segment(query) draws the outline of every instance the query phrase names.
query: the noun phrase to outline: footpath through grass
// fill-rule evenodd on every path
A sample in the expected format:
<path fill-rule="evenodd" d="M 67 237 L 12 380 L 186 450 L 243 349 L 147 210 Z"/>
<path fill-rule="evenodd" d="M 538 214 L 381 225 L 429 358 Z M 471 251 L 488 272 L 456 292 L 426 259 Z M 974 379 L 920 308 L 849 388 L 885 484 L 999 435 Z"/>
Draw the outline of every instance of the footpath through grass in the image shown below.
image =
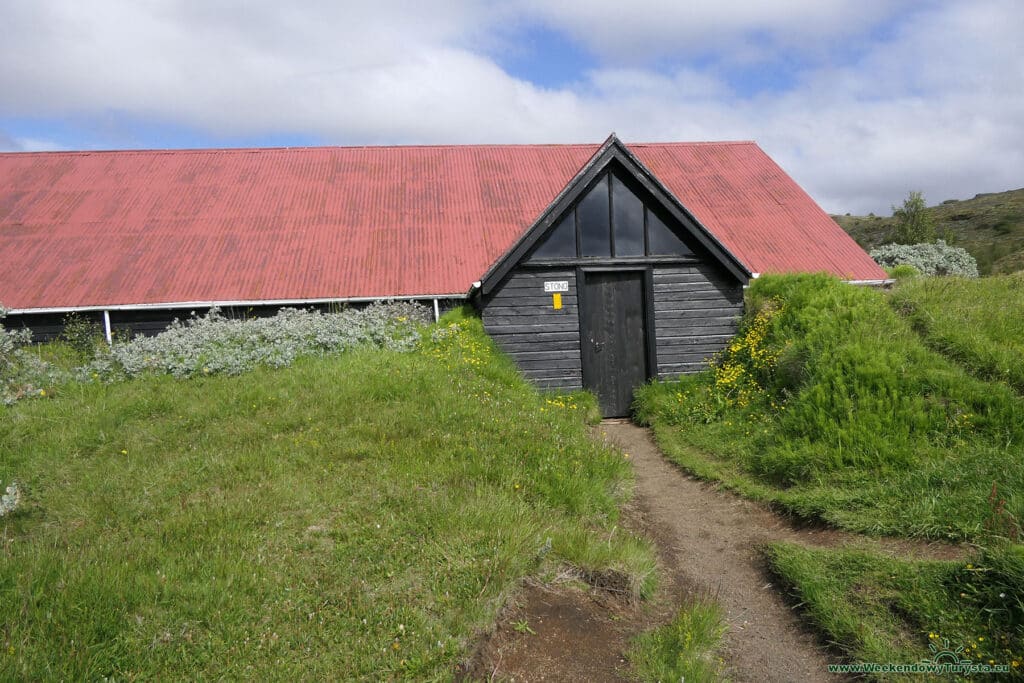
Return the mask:
<path fill-rule="evenodd" d="M 19 480 L 24 494 L 20 510 L 0 519 L 0 679 L 316 679 L 449 678 L 476 632 L 492 624 L 497 609 L 521 577 L 558 563 L 622 571 L 637 594 L 650 591 L 654 562 L 647 543 L 611 531 L 629 482 L 629 467 L 620 454 L 589 439 L 583 414 L 595 408 L 585 395 L 549 400 L 530 388 L 494 349 L 476 320 L 462 320 L 410 353 L 374 349 L 300 360 L 290 368 L 187 379 L 150 375 L 115 384 L 67 384 L 50 391 L 47 398 L 0 408 L 0 481 Z"/>
<path fill-rule="evenodd" d="M 669 457 L 699 476 L 718 481 L 748 497 L 769 502 L 796 515 L 853 531 L 933 539 L 972 540 L 987 548 L 969 562 L 919 562 L 866 554 L 775 545 L 766 551 L 771 566 L 794 591 L 812 619 L 857 661 L 911 663 L 936 656 L 930 646 L 949 640 L 965 659 L 992 661 L 1018 671 L 1024 644 L 1024 557 L 1020 544 L 1024 512 L 1024 399 L 1013 379 L 1020 366 L 1024 316 L 1018 277 L 967 282 L 943 280 L 901 282 L 894 294 L 850 286 L 823 275 L 761 277 L 748 290 L 748 312 L 740 333 L 707 372 L 672 382 L 653 383 L 638 392 L 637 414 L 653 426 L 657 440 Z"/>

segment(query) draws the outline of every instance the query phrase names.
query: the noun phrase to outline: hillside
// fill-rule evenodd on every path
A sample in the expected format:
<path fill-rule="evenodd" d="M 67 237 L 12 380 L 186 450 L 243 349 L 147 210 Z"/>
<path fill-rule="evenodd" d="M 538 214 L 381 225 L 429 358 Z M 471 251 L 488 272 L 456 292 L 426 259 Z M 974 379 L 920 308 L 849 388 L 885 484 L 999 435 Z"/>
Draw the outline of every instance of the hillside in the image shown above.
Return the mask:
<path fill-rule="evenodd" d="M 1024 269 L 1024 188 L 1005 192 L 980 194 L 969 200 L 947 200 L 936 206 L 929 207 L 928 211 L 934 220 L 939 234 L 949 234 L 955 244 L 968 250 L 977 259 L 981 275 L 1015 272 Z M 894 224 L 893 217 L 844 215 L 832 218 L 863 247 L 870 250 L 890 240 Z"/>

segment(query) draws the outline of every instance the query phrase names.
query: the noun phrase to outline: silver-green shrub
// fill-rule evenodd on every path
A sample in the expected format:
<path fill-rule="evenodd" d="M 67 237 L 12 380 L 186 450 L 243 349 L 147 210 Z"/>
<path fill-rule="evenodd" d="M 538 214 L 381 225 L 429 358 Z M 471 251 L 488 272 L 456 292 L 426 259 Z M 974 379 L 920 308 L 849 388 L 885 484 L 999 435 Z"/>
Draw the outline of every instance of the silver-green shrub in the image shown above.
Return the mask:
<path fill-rule="evenodd" d="M 31 341 L 31 333 L 28 329 L 6 330 L 0 327 L 0 403 L 10 405 L 24 397 L 45 395 L 45 388 L 65 380 L 64 375 L 59 369 L 44 361 L 27 347 Z M 0 306 L 0 321 L 6 316 L 6 311 Z"/>
<path fill-rule="evenodd" d="M 6 488 L 5 493 L 0 498 L 0 518 L 14 512 L 20 505 L 22 501 L 22 496 L 20 488 L 16 482 L 12 481 Z"/>
<path fill-rule="evenodd" d="M 204 316 L 175 321 L 167 330 L 154 337 L 140 337 L 124 342 L 115 342 L 109 350 L 99 352 L 93 362 L 80 370 L 79 378 L 111 380 L 123 376 L 135 376 L 146 372 L 167 373 L 180 377 L 214 374 L 238 374 L 259 366 L 282 367 L 289 365 L 301 356 L 336 353 L 364 345 L 396 350 L 411 350 L 419 340 L 421 326 L 430 321 L 429 310 L 421 305 L 407 302 L 374 303 L 363 309 L 348 309 L 333 314 L 309 310 L 283 309 L 272 318 L 228 319 L 215 309 Z"/>
<path fill-rule="evenodd" d="M 883 267 L 894 267 L 900 265 L 910 265 L 917 269 L 921 274 L 931 276 L 945 275 L 975 278 L 979 276 L 976 260 L 964 249 L 948 245 L 944 240 L 939 240 L 934 243 L 923 243 L 911 245 L 892 244 L 883 246 L 871 251 L 870 256 Z"/>

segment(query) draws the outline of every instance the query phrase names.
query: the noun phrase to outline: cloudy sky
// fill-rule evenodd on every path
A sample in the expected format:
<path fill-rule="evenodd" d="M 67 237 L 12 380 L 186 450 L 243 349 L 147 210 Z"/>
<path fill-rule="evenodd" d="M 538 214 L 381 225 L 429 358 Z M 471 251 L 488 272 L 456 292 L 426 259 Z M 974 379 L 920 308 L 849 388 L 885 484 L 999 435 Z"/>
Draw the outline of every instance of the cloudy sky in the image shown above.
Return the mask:
<path fill-rule="evenodd" d="M 1024 8 L 1019 0 L 471 0 L 345 2 L 338 0 L 4 0 L 0 13 L 0 150 L 25 150 L 387 144 L 601 142 L 612 130 L 628 142 L 754 139 L 829 211 L 886 214 L 913 189 L 923 190 L 929 203 L 1024 186 Z"/>

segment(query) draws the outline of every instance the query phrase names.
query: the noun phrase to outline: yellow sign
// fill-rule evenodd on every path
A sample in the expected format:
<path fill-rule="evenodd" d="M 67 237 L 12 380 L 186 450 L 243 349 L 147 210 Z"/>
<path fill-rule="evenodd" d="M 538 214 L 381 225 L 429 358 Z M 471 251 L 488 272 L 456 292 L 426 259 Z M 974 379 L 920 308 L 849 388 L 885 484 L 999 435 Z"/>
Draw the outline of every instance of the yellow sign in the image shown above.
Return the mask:
<path fill-rule="evenodd" d="M 553 307 L 556 311 L 562 308 L 562 297 L 560 293 L 555 293 L 552 295 L 553 299 Z"/>

